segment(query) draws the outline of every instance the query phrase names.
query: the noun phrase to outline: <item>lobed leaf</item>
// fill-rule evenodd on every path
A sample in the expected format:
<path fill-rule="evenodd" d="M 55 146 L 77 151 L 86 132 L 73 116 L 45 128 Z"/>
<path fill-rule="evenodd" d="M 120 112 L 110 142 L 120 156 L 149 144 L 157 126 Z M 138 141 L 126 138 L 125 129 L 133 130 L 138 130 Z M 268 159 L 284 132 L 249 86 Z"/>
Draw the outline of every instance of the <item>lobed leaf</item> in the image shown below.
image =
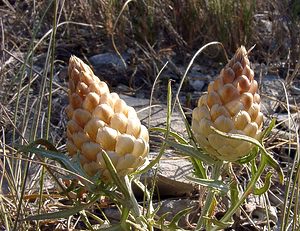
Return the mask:
<path fill-rule="evenodd" d="M 25 221 L 39 220 L 54 219 L 65 218 L 71 216 L 87 208 L 93 204 L 94 204 L 96 200 L 100 197 L 100 193 L 99 195 L 95 195 L 89 203 L 83 204 L 78 205 L 73 207 L 69 209 L 65 209 L 61 211 L 51 213 L 41 214 L 30 216 L 29 216 L 23 220 L 27 220 Z"/>
<path fill-rule="evenodd" d="M 89 178 L 79 165 L 75 164 L 69 157 L 62 153 L 55 151 L 47 150 L 42 148 L 38 148 L 31 145 L 27 145 L 29 146 L 21 146 L 21 148 L 19 148 L 19 152 L 29 153 L 34 153 L 42 157 L 45 157 L 54 160 L 58 162 L 67 170 L 79 177 L 90 183 L 94 183 L 89 180 Z"/>
<path fill-rule="evenodd" d="M 248 142 L 253 144 L 259 148 L 262 152 L 262 161 L 266 161 L 270 166 L 274 168 L 277 172 L 278 173 L 280 182 L 283 184 L 284 178 L 283 170 L 282 169 L 276 160 L 270 155 L 262 144 L 257 140 L 251 137 L 243 135 L 237 134 L 226 133 L 222 132 L 211 126 L 210 128 L 215 132 L 220 135 L 227 138 L 240 140 Z"/>
<path fill-rule="evenodd" d="M 209 164 L 214 164 L 216 161 L 208 155 L 193 146 L 189 145 L 181 144 L 168 140 L 165 140 L 166 143 L 170 146 L 180 151 L 185 156 L 187 155 L 205 162 Z"/>
<path fill-rule="evenodd" d="M 186 176 L 186 178 L 195 183 L 200 185 L 214 189 L 221 192 L 226 193 L 229 191 L 229 186 L 223 183 L 224 182 L 219 180 L 207 179 L 195 178 L 190 176 Z"/>
<path fill-rule="evenodd" d="M 265 193 L 270 188 L 271 182 L 272 173 L 270 172 L 268 172 L 266 176 L 265 181 L 263 186 L 259 188 L 254 188 L 253 194 L 254 193 L 256 195 L 261 195 Z"/>

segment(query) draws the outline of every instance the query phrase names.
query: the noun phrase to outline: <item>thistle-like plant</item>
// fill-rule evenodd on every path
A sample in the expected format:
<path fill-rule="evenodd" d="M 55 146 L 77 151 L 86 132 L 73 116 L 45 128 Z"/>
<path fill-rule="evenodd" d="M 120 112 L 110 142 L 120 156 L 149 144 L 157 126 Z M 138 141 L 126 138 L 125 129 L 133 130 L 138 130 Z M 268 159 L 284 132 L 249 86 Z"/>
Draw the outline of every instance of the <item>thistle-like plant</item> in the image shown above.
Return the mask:
<path fill-rule="evenodd" d="M 99 79 L 87 65 L 77 57 L 71 56 L 69 63 L 69 104 L 66 109 L 67 115 L 69 120 L 67 124 L 67 149 L 70 156 L 75 156 L 79 153 L 80 162 L 86 172 L 91 176 L 99 172 L 102 179 L 106 181 L 110 179 L 110 174 L 108 170 L 102 152 L 106 152 L 120 176 L 124 176 L 131 173 L 143 164 L 149 152 L 149 136 L 147 128 L 141 123 L 134 108 L 127 105 L 125 101 L 121 99 L 117 93 L 110 93 L 107 84 Z"/>
<path fill-rule="evenodd" d="M 221 71 L 217 78 L 209 84 L 207 93 L 203 95 L 199 98 L 197 106 L 192 113 L 192 123 L 190 127 L 186 120 L 187 130 L 190 136 L 190 142 L 176 134 L 172 134 L 176 140 L 176 142 L 169 140 L 166 142 L 171 146 L 177 148 L 182 153 L 190 156 L 195 168 L 194 173 L 195 177 L 187 177 L 193 182 L 209 188 L 207 196 L 198 221 L 196 229 L 216 230 L 227 227 L 231 224 L 233 216 L 251 193 L 260 195 L 266 192 L 270 185 L 272 173 L 270 171 L 264 179 L 264 185 L 258 189 L 256 183 L 260 180 L 261 176 L 267 165 L 273 167 L 277 172 L 281 183 L 283 183 L 283 172 L 279 165 L 265 149 L 262 141 L 264 136 L 268 134 L 274 124 L 273 122 L 265 131 L 262 131 L 263 121 L 263 115 L 260 109 L 260 96 L 257 91 L 258 89 L 258 84 L 254 77 L 254 72 L 251 68 L 247 52 L 244 46 L 240 46 L 232 58 Z M 251 167 L 251 176 L 246 188 L 242 191 L 234 174 L 232 163 L 243 165 Z M 213 216 L 217 206 L 217 200 L 216 193 L 222 196 L 227 195 L 230 199 L 230 205 L 222 218 L 218 220 Z M 207 46 L 221 43 L 213 42 L 200 49 L 193 58 L 189 66 L 190 67 L 196 56 Z M 260 161 L 257 167 L 255 159 L 258 155 L 260 153 Z M 228 175 L 230 179 L 221 179 L 222 175 Z M 188 67 L 185 74 L 183 81 L 188 72 Z"/>
<path fill-rule="evenodd" d="M 72 215 L 84 210 L 93 205 L 100 197 L 105 196 L 117 204 L 120 209 L 121 216 L 120 223 L 115 225 L 110 225 L 113 230 L 129 230 L 132 228 L 140 230 L 153 229 L 152 225 L 142 213 L 139 205 L 134 196 L 132 189 L 132 182 L 135 181 L 137 185 L 145 192 L 147 199 L 149 195 L 148 190 L 134 176 L 134 172 L 143 165 L 149 152 L 149 135 L 148 130 L 140 121 L 134 108 L 127 105 L 125 101 L 121 99 L 117 93 L 111 93 L 106 83 L 100 80 L 93 72 L 90 67 L 77 57 L 73 56 L 70 59 L 68 72 L 69 78 L 69 104 L 66 108 L 66 113 L 68 118 L 67 127 L 67 140 L 66 147 L 69 155 L 64 155 L 58 152 L 52 144 L 44 140 L 38 140 L 19 150 L 25 152 L 33 152 L 40 156 L 56 160 L 62 164 L 67 172 L 72 174 L 67 176 L 67 179 L 74 179 L 75 182 L 80 182 L 79 191 L 88 194 L 88 199 L 87 203 L 77 205 L 67 211 L 61 211 L 50 214 L 43 214 L 28 217 L 28 220 L 37 220 L 53 218 L 59 218 Z M 92 216 L 100 222 L 100 224 L 104 224 L 104 220 L 96 216 Z M 91 227 L 87 219 L 85 219 L 86 226 Z M 148 211 L 153 212 L 151 204 Z M 42 145 L 47 149 L 37 147 Z"/>

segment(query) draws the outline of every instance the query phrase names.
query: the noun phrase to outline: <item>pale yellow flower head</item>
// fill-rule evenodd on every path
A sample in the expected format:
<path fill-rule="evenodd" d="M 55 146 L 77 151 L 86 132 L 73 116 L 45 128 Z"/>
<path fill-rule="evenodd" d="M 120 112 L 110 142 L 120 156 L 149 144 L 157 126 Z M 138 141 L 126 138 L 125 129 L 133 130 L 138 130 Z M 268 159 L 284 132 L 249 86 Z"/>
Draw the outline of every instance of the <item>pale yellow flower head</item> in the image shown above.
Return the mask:
<path fill-rule="evenodd" d="M 192 130 L 200 146 L 210 155 L 218 159 L 228 161 L 235 161 L 247 155 L 252 148 L 251 144 L 247 142 L 238 140 L 230 139 L 217 134 L 210 128 L 212 126 L 220 131 L 228 133 L 245 135 L 253 138 L 258 139 L 261 133 L 261 129 L 263 124 L 263 115 L 260 111 L 260 97 L 257 92 L 258 86 L 257 82 L 254 78 L 254 73 L 250 66 L 250 64 L 245 47 L 241 46 L 236 52 L 234 56 L 222 70 L 217 78 L 209 84 L 207 93 L 199 98 L 197 107 L 193 110 L 192 119 Z"/>
<path fill-rule="evenodd" d="M 125 101 L 121 99 L 117 93 L 111 93 L 106 83 L 100 80 L 93 72 L 83 61 L 73 55 L 70 59 L 68 72 L 69 80 L 69 104 L 66 109 L 68 119 L 67 128 L 67 151 L 71 157 L 79 153 L 81 163 L 85 171 L 91 176 L 95 175 L 98 171 L 104 180 L 110 179 L 110 175 L 106 166 L 103 156 L 103 150 L 107 153 L 115 167 L 119 175 L 123 176 L 132 172 L 143 164 L 149 152 L 149 136 L 147 128 L 141 123 L 134 108 L 127 105 Z"/>

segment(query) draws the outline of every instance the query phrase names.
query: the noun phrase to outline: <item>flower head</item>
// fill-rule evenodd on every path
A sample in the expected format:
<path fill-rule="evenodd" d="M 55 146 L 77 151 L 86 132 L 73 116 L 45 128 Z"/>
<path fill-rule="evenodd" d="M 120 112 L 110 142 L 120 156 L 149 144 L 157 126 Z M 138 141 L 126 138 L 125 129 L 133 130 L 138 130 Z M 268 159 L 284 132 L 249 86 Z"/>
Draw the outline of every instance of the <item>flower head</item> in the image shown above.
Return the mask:
<path fill-rule="evenodd" d="M 69 104 L 66 109 L 68 119 L 67 128 L 67 151 L 71 157 L 79 153 L 80 161 L 85 171 L 92 176 L 99 172 L 103 179 L 109 179 L 110 175 L 105 163 L 103 156 L 103 150 L 107 153 L 115 167 L 119 175 L 123 176 L 132 172 L 142 165 L 149 152 L 149 136 L 147 128 L 141 123 L 134 108 L 127 105 L 125 101 L 121 99 L 117 93 L 111 93 L 106 83 L 100 80 L 93 72 L 83 61 L 73 55 L 69 61 L 69 67 L 68 71 L 69 79 Z"/>
<path fill-rule="evenodd" d="M 252 148 L 251 144 L 245 141 L 230 139 L 217 134 L 210 128 L 211 126 L 223 132 L 235 134 L 240 134 L 252 137 L 258 139 L 261 132 L 263 121 L 263 115 L 260 111 L 260 96 L 257 92 L 258 86 L 257 82 L 254 78 L 254 73 L 250 66 L 250 64 L 245 47 L 241 46 L 236 52 L 234 56 L 222 70 L 217 78 L 209 84 L 207 93 L 199 98 L 197 107 L 193 110 L 192 119 L 192 129 L 196 139 L 202 148 L 210 155 L 218 159 L 228 161 L 235 161 L 248 154 Z"/>

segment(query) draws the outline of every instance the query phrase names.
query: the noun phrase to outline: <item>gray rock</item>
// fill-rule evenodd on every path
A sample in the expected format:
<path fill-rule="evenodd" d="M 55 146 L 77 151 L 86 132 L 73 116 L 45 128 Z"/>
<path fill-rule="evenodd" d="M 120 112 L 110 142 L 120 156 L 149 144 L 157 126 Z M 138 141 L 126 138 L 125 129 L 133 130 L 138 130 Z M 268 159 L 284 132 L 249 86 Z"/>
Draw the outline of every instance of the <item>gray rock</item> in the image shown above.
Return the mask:
<path fill-rule="evenodd" d="M 121 94 L 120 97 L 124 100 L 125 100 L 128 105 L 134 107 L 136 110 L 141 121 L 147 126 L 148 126 L 149 113 L 149 103 L 150 103 L 149 99 L 145 99 L 137 98 Z M 150 127 L 163 127 L 166 125 L 167 111 L 167 106 L 163 104 L 157 104 L 153 103 L 152 106 L 150 114 Z M 181 134 L 182 135 L 186 135 L 186 132 L 185 125 L 182 119 L 181 114 L 177 111 L 175 111 L 172 116 L 171 121 L 171 126 L 172 130 L 177 132 Z"/>
<path fill-rule="evenodd" d="M 152 187 L 151 183 L 155 175 L 156 169 L 158 172 L 156 180 L 156 185 L 158 192 L 160 196 L 164 197 L 168 196 L 175 197 L 186 195 L 190 195 L 194 190 L 194 185 L 186 179 L 186 176 L 192 174 L 193 167 L 191 163 L 186 159 L 174 155 L 170 151 L 166 150 L 166 152 L 160 160 L 158 169 L 153 168 L 146 173 L 141 176 L 141 182 L 150 182 L 149 186 Z M 157 153 L 150 153 L 150 158 L 154 159 Z"/>
<path fill-rule="evenodd" d="M 271 206 L 267 209 L 263 207 L 257 206 L 255 206 L 257 207 L 253 210 L 251 215 L 254 221 L 266 221 L 267 219 L 267 214 L 265 213 L 268 213 L 269 219 L 275 223 L 278 221 L 277 212 L 276 208 L 273 206 Z"/>
<path fill-rule="evenodd" d="M 92 65 L 93 66 L 95 75 L 99 77 L 102 80 L 106 81 L 109 85 L 114 86 L 118 85 L 119 83 L 128 84 L 130 76 L 128 73 L 130 72 L 129 68 L 127 68 L 127 62 L 129 62 L 129 54 L 125 53 L 126 54 L 122 54 L 122 56 L 125 62 L 125 65 L 122 60 L 117 54 L 111 53 L 102 53 L 104 54 L 100 54 L 90 57 L 89 60 Z"/>
<path fill-rule="evenodd" d="M 193 88 L 194 90 L 198 91 L 202 91 L 203 88 L 206 82 L 198 79 L 192 80 L 194 79 L 189 79 L 189 83 Z"/>
<path fill-rule="evenodd" d="M 271 32 L 272 34 L 272 28 L 273 24 L 272 21 L 265 19 L 261 19 L 260 22 L 261 25 L 263 25 L 263 27 L 265 30 L 265 32 L 270 34 Z"/>
<path fill-rule="evenodd" d="M 196 91 L 202 91 L 204 86 L 209 83 L 216 74 L 217 74 L 214 68 L 209 68 L 205 66 L 196 64 L 194 65 L 193 65 L 187 76 L 188 76 L 188 80 L 191 87 Z"/>
<path fill-rule="evenodd" d="M 135 108 L 137 111 L 143 108 L 145 108 L 149 106 L 149 101 L 150 103 L 149 99 L 138 98 L 122 94 L 119 94 L 120 98 L 122 98 L 127 104 L 128 105 Z"/>
<path fill-rule="evenodd" d="M 264 76 L 263 76 L 261 84 L 261 92 L 268 95 L 275 97 L 280 96 L 284 93 L 284 91 L 280 77 L 278 75 L 274 75 L 268 74 Z"/>
<path fill-rule="evenodd" d="M 244 206 L 245 211 L 251 219 L 252 221 L 252 225 L 249 221 L 249 219 L 245 219 L 241 224 L 241 226 L 249 226 L 250 224 L 250 228 L 254 223 L 257 227 L 268 227 L 268 221 L 272 228 L 278 221 L 277 210 L 275 206 L 264 206 L 267 204 L 264 197 L 254 195 L 250 195 L 247 199 L 247 201 Z M 268 215 L 269 221 L 267 218 L 267 213 Z"/>
<path fill-rule="evenodd" d="M 125 71 L 126 69 L 126 67 L 121 59 L 117 54 L 111 53 L 105 53 L 101 54 L 95 55 L 89 58 L 90 63 L 92 64 L 95 69 L 96 70 L 101 69 L 101 71 L 102 71 L 107 68 L 112 68 L 117 71 L 120 72 Z M 125 62 L 128 61 L 129 57 L 129 56 L 125 54 L 124 56 L 122 55 L 123 58 Z"/>
<path fill-rule="evenodd" d="M 284 91 L 281 80 L 278 75 L 267 75 L 262 78 L 260 85 L 260 93 L 262 101 L 261 110 L 265 115 L 269 114 L 273 114 L 278 104 L 277 100 L 280 100 L 284 95 Z"/>

